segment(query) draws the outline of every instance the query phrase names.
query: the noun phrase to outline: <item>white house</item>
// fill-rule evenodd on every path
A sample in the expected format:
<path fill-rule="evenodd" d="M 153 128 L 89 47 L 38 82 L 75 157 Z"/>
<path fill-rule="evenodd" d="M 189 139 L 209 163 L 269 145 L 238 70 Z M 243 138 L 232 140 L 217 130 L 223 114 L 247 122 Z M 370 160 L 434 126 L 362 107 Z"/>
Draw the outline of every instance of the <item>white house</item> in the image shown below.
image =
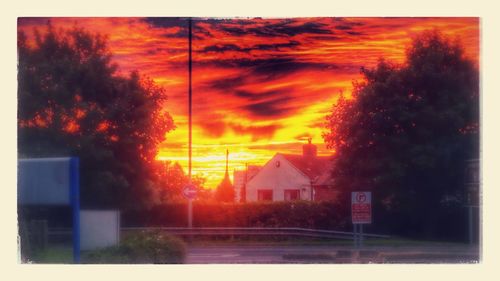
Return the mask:
<path fill-rule="evenodd" d="M 235 202 L 241 202 L 241 194 L 243 187 L 245 183 L 245 175 L 246 171 L 235 170 L 233 173 L 233 185 L 235 192 L 235 199 L 234 197 Z"/>
<path fill-rule="evenodd" d="M 330 161 L 331 157 L 323 157 L 317 156 L 316 147 L 310 143 L 303 145 L 303 155 L 295 155 L 278 153 L 274 155 L 246 185 L 246 201 L 280 201 L 303 200 L 313 201 L 326 200 L 335 200 L 336 193 L 331 184 L 330 169 L 331 165 Z"/>
<path fill-rule="evenodd" d="M 252 179 L 259 171 L 261 168 L 260 166 L 252 165 L 248 165 L 245 170 L 234 170 L 233 175 L 233 184 L 235 191 L 235 202 L 245 202 L 245 189 L 246 183 Z"/>

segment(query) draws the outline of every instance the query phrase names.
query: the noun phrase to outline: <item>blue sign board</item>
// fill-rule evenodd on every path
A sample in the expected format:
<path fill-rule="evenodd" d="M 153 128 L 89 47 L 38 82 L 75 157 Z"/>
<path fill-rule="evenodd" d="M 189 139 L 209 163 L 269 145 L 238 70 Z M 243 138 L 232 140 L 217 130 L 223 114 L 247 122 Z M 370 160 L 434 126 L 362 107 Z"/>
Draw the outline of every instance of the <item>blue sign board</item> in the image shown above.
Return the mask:
<path fill-rule="evenodd" d="M 67 157 L 63 158 L 40 158 L 18 159 L 18 204 L 26 206 L 35 205 L 53 206 L 60 205 L 71 205 L 73 214 L 73 254 L 75 263 L 80 262 L 80 210 L 79 159 L 74 157 Z"/>

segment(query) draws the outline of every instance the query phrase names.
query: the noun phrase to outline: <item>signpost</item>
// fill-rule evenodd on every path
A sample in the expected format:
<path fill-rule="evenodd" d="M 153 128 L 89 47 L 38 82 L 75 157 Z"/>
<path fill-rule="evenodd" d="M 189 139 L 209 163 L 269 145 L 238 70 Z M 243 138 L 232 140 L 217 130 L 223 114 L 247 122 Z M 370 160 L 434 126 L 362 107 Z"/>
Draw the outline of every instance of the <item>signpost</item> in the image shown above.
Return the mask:
<path fill-rule="evenodd" d="M 474 229 L 476 224 L 474 222 L 478 222 L 477 214 L 479 210 L 480 200 L 480 194 L 479 190 L 480 186 L 480 163 L 479 159 L 471 159 L 467 161 L 466 172 L 465 187 L 466 185 L 466 206 L 468 209 L 468 233 L 469 243 L 472 244 L 474 243 L 475 239 L 479 239 L 475 233 Z"/>
<path fill-rule="evenodd" d="M 185 198 L 188 199 L 188 227 L 191 228 L 192 226 L 192 200 L 196 198 L 197 192 L 196 186 L 191 183 L 189 183 L 184 187 L 182 192 Z"/>
<path fill-rule="evenodd" d="M 183 189 L 183 193 L 184 197 L 190 200 L 195 199 L 197 194 L 197 190 L 195 185 L 191 184 L 187 184 Z"/>
<path fill-rule="evenodd" d="M 363 191 L 356 192 L 351 192 L 351 214 L 354 231 L 354 238 L 356 247 L 362 246 L 363 240 L 363 224 L 371 224 L 372 220 L 371 192 Z"/>

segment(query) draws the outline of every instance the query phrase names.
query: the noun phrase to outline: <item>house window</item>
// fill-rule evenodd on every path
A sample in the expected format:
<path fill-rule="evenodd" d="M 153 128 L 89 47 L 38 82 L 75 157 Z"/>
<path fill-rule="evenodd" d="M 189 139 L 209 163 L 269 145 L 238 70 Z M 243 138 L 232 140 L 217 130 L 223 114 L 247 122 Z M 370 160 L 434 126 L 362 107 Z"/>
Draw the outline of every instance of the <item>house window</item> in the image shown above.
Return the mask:
<path fill-rule="evenodd" d="M 284 191 L 284 200 L 286 201 L 290 201 L 299 200 L 300 198 L 300 190 L 298 189 L 289 189 Z"/>
<path fill-rule="evenodd" d="M 258 201 L 272 201 L 273 199 L 273 190 L 267 189 L 265 190 L 258 190 Z"/>

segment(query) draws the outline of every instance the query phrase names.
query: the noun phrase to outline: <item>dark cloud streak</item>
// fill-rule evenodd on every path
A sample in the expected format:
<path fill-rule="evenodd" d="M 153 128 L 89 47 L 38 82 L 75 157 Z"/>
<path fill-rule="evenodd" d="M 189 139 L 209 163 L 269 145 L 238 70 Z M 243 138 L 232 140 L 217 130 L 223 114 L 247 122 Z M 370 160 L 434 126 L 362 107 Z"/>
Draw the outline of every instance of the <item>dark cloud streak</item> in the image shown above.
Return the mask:
<path fill-rule="evenodd" d="M 241 108 L 246 111 L 250 113 L 253 117 L 260 118 L 274 118 L 284 116 L 286 116 L 296 110 L 297 108 L 291 106 L 289 102 L 294 98 L 291 96 L 284 96 L 269 100 L 252 103 L 242 106 Z"/>
<path fill-rule="evenodd" d="M 250 134 L 252 137 L 252 141 L 256 141 L 262 139 L 271 139 L 274 135 L 277 130 L 282 128 L 282 126 L 277 124 L 274 124 L 262 126 L 245 126 L 238 124 L 229 124 L 229 127 L 237 134 L 243 135 Z"/>
<path fill-rule="evenodd" d="M 261 26 L 255 27 L 239 26 L 241 27 L 220 25 L 220 29 L 226 33 L 235 36 L 253 35 L 261 37 L 289 37 L 301 34 L 333 34 L 333 32 L 326 24 L 318 22 L 305 22 L 297 25 L 297 21 L 295 20 L 288 19 L 273 23 L 264 24 Z"/>
<path fill-rule="evenodd" d="M 242 69 L 241 74 L 210 82 L 205 85 L 208 89 L 212 88 L 225 91 L 236 91 L 238 87 L 243 86 L 248 82 L 246 77 L 253 77 L 255 82 L 267 82 L 274 79 L 278 79 L 300 71 L 308 70 L 331 71 L 339 70 L 341 66 L 329 63 L 313 62 L 303 62 L 290 58 L 249 59 L 243 58 L 241 59 L 229 59 L 210 62 L 211 65 L 204 65 L 207 66 L 215 66 L 223 68 L 233 68 Z M 357 65 L 355 70 L 358 71 Z M 240 94 L 245 92 L 239 92 Z"/>
<path fill-rule="evenodd" d="M 234 51 L 248 53 L 255 50 L 272 50 L 279 51 L 285 48 L 290 49 L 298 46 L 301 44 L 297 41 L 291 41 L 286 43 L 266 44 L 257 44 L 251 47 L 247 47 L 243 48 L 235 44 L 219 44 L 207 46 L 198 52 L 204 53 L 205 52 L 209 52 L 222 53 L 228 51 Z"/>
<path fill-rule="evenodd" d="M 166 28 L 179 27 L 186 28 L 188 23 L 188 18 L 176 17 L 149 17 L 143 19 L 145 22 L 156 28 Z"/>
<path fill-rule="evenodd" d="M 286 94 L 287 90 L 276 90 L 263 92 L 259 93 L 250 92 L 248 91 L 238 90 L 236 91 L 235 92 L 235 96 L 236 96 L 247 99 L 249 101 L 258 101 L 264 99 L 262 98 L 267 98 Z"/>

